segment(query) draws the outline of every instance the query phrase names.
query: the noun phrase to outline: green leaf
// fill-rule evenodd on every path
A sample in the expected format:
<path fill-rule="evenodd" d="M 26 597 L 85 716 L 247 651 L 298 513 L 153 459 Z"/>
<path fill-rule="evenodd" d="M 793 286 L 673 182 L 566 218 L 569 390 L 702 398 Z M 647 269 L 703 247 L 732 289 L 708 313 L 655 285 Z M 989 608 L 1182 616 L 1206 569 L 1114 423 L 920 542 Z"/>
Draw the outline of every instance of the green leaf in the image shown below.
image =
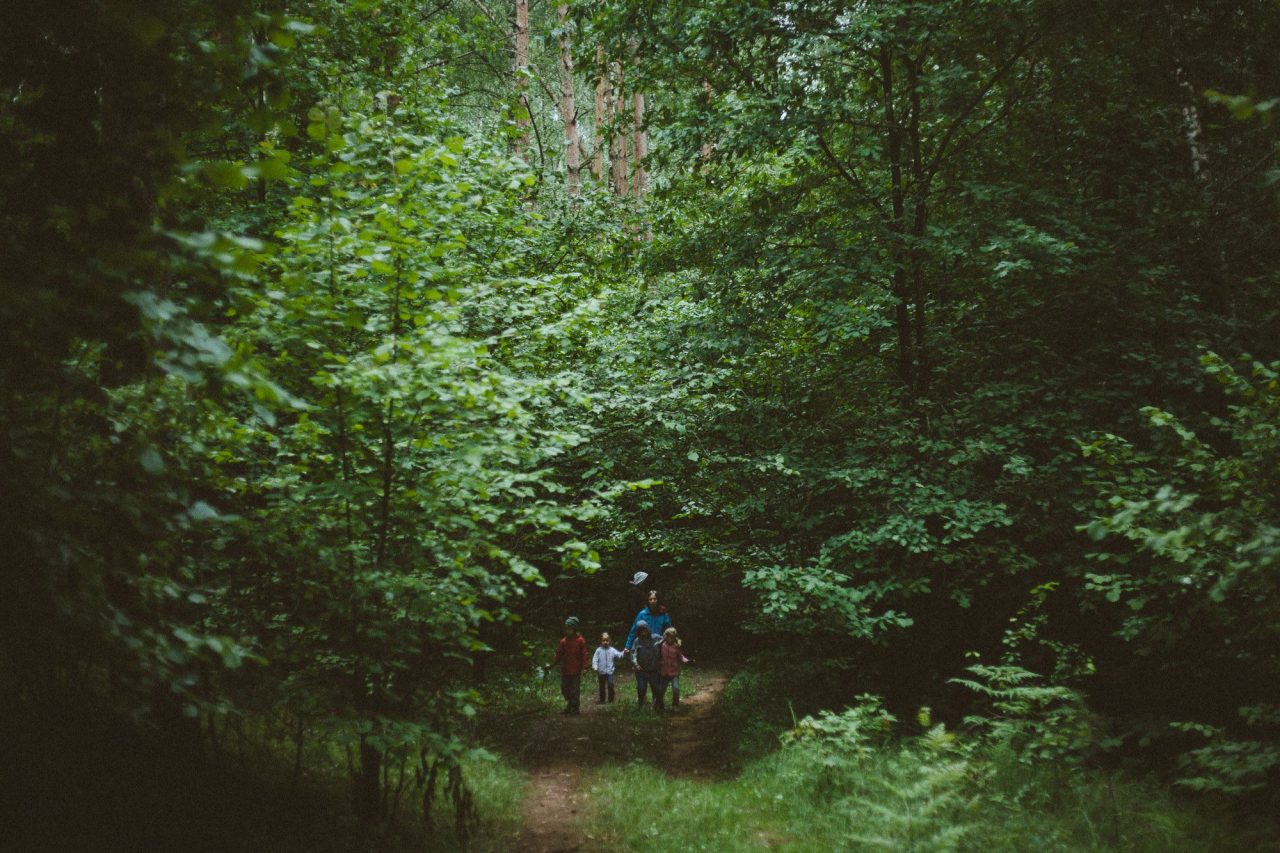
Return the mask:
<path fill-rule="evenodd" d="M 194 522 L 206 521 L 221 518 L 220 513 L 207 503 L 203 501 L 197 501 L 188 508 L 187 514 Z"/>
<path fill-rule="evenodd" d="M 157 449 L 153 446 L 148 446 L 141 452 L 139 461 L 146 472 L 153 475 L 157 475 L 163 473 L 166 467 L 163 458 Z"/>

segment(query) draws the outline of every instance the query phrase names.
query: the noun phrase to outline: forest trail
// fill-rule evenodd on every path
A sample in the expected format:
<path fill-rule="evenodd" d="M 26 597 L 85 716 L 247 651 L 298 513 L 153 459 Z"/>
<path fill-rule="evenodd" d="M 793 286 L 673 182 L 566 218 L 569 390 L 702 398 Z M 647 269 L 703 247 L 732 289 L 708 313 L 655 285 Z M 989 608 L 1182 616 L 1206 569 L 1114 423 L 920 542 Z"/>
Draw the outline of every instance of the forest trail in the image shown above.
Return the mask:
<path fill-rule="evenodd" d="M 525 853 L 587 853 L 597 846 L 582 826 L 594 795 L 588 780 L 592 770 L 610 763 L 623 763 L 634 757 L 636 744 L 627 742 L 623 731 L 628 712 L 641 713 L 635 709 L 634 678 L 629 672 L 620 672 L 617 685 L 617 704 L 612 707 L 595 704 L 594 679 L 584 678 L 584 697 L 581 716 L 540 719 L 525 727 L 518 747 L 520 757 L 530 765 L 531 787 L 524 801 L 523 828 L 516 848 Z M 709 780 L 725 776 L 727 768 L 719 724 L 719 700 L 731 674 L 719 669 L 700 669 L 695 676 L 697 688 L 682 699 L 680 710 L 665 719 L 656 739 L 641 755 L 672 776 Z"/>

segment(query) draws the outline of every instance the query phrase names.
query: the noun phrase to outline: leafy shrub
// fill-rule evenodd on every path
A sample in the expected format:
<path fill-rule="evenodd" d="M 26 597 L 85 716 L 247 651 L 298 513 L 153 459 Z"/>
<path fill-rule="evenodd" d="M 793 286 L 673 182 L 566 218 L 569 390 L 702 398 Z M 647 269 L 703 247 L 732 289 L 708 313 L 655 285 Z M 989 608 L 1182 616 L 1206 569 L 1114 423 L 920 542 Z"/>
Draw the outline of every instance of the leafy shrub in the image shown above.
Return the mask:
<path fill-rule="evenodd" d="M 1217 380 L 1230 402 L 1227 417 L 1207 416 L 1208 429 L 1193 429 L 1172 413 L 1153 408 L 1142 409 L 1154 431 L 1153 448 L 1145 451 L 1119 436 L 1105 435 L 1082 448 L 1095 465 L 1096 486 L 1106 497 L 1106 509 L 1085 528 L 1097 542 L 1123 540 L 1090 556 L 1103 566 L 1088 576 L 1089 588 L 1110 602 L 1128 607 L 1117 634 L 1167 678 L 1188 685 L 1198 684 L 1208 693 L 1240 708 L 1237 720 L 1204 718 L 1203 708 L 1186 709 L 1202 718 L 1177 728 L 1209 735 L 1212 742 L 1185 755 L 1183 784 L 1196 789 L 1235 793 L 1256 790 L 1280 764 L 1280 717 L 1259 703 L 1280 674 L 1274 647 L 1280 635 L 1280 589 L 1275 582 L 1275 568 L 1280 562 L 1280 363 L 1252 362 L 1242 371 L 1210 351 L 1200 359 L 1206 375 Z"/>

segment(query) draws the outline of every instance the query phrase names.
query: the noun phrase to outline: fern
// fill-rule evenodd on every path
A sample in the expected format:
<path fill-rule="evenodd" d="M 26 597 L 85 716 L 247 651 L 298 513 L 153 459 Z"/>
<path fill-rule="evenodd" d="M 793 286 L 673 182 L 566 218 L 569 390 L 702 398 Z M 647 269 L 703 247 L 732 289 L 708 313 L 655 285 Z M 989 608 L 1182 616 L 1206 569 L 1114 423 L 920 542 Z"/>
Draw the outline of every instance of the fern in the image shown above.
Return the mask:
<path fill-rule="evenodd" d="M 866 846 L 909 851 L 945 851 L 957 849 L 964 838 L 976 829 L 967 817 L 975 803 L 970 782 L 973 767 L 965 760 L 934 761 L 928 751 L 909 749 L 902 752 L 879 773 L 866 779 L 866 792 L 850 798 L 845 805 L 850 821 L 862 828 L 852 834 L 853 840 Z"/>
<path fill-rule="evenodd" d="M 966 723 L 980 731 L 984 731 L 991 740 L 1008 744 L 1024 763 L 1037 760 L 1074 761 L 1096 742 L 1093 717 L 1086 709 L 1081 695 L 1076 691 L 1060 685 L 1044 684 L 1039 674 L 1013 664 L 998 665 L 974 665 L 966 668 L 976 679 L 954 678 L 951 682 L 965 687 L 991 700 L 993 716 L 975 715 L 966 718 Z"/>

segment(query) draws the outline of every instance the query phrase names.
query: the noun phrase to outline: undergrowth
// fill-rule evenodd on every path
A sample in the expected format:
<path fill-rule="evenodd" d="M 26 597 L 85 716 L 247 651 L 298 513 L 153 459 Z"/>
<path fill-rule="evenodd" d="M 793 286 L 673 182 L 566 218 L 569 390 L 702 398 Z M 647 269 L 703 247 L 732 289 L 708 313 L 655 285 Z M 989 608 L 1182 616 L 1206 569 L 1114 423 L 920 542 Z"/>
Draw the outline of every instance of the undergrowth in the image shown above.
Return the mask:
<path fill-rule="evenodd" d="M 352 811 L 350 779 L 340 765 L 342 750 L 329 745 L 333 756 L 316 762 L 311 771 L 295 777 L 291 749 L 260 734 L 267 727 L 245 720 L 246 744 L 228 744 L 216 755 L 188 729 L 149 725 L 68 701 L 54 714 L 24 714 L 12 708 L 0 718 L 0 739 L 6 758 L 0 777 L 0 847 L 6 850 L 73 851 L 77 853 L 164 850 L 219 853 L 390 853 L 427 850 L 503 851 L 512 849 L 522 816 L 518 808 L 526 782 L 525 775 L 479 750 L 462 757 L 462 776 L 470 791 L 478 822 L 465 842 L 456 835 L 450 803 L 443 797 L 436 803 L 430 827 L 421 818 L 420 793 L 407 789 L 396 819 L 373 826 L 360 825 Z"/>
<path fill-rule="evenodd" d="M 904 739 L 896 736 L 895 720 L 870 696 L 855 708 L 804 719 L 784 736 L 780 750 L 748 762 L 737 779 L 705 784 L 669 778 L 653 768 L 637 764 L 601 772 L 597 784 L 628 792 L 625 798 L 602 798 L 587 830 L 604 848 L 633 849 L 659 844 L 668 849 L 719 851 L 755 850 L 767 846 L 792 851 L 868 850 L 919 851 L 1024 851 L 1031 849 L 1085 851 L 1203 851 L 1280 850 L 1269 821 L 1210 811 L 1205 801 L 1182 799 L 1161 783 L 1063 761 L 1032 760 L 1014 743 L 981 736 L 958 737 L 922 716 L 923 734 Z"/>
<path fill-rule="evenodd" d="M 850 693 L 843 685 L 848 681 L 845 662 L 837 660 L 788 661 L 785 654 L 764 653 L 754 656 L 730 679 L 722 695 L 722 719 L 727 741 L 736 744 L 732 758 L 737 765 L 744 765 L 751 760 L 771 751 L 776 747 L 779 733 L 793 726 L 798 718 L 824 707 L 829 707 Z"/>

